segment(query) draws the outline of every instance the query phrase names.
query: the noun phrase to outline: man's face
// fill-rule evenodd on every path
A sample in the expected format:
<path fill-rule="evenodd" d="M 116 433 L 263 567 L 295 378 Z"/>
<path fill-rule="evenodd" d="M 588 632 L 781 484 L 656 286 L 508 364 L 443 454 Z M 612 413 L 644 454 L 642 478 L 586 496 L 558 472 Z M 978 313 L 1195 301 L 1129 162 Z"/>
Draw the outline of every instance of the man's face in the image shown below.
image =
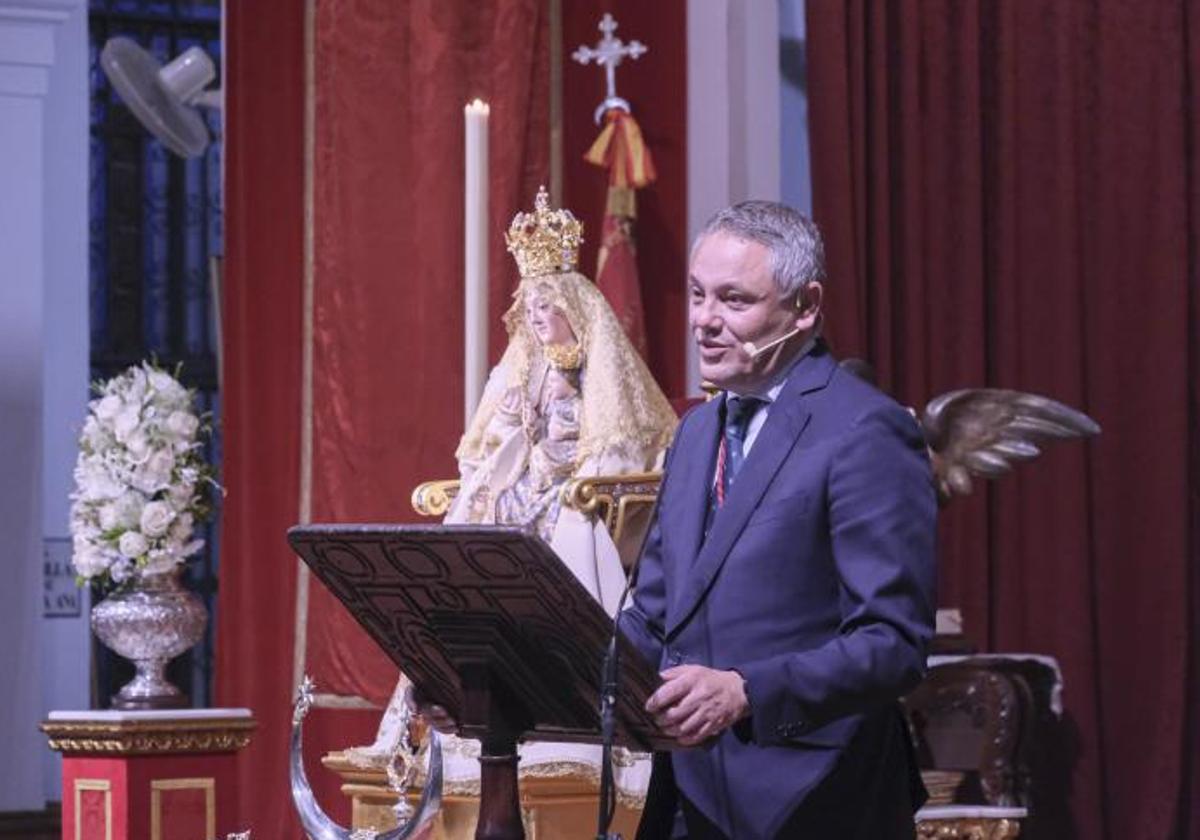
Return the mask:
<path fill-rule="evenodd" d="M 806 307 L 797 308 L 795 295 L 784 297 L 779 291 L 772 275 L 769 253 L 765 246 L 718 230 L 702 239 L 695 249 L 690 268 L 689 287 L 689 324 L 698 345 L 701 377 L 720 388 L 740 392 L 753 392 L 765 387 L 784 366 L 791 361 L 816 323 L 820 298 L 819 283 L 805 287 Z M 747 340 L 761 347 L 797 327 L 806 331 L 753 359 L 742 346 Z"/>

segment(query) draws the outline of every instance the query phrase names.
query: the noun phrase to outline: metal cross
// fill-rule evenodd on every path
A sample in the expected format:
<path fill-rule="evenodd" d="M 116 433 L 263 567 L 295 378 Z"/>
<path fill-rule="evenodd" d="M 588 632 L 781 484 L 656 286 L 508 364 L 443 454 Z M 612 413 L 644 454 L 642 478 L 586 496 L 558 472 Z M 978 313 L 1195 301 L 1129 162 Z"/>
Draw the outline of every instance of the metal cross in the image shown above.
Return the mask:
<path fill-rule="evenodd" d="M 637 39 L 626 43 L 613 35 L 618 26 L 611 14 L 606 12 L 598 26 L 603 36 L 594 48 L 582 45 L 572 54 L 572 58 L 581 64 L 586 65 L 593 61 L 605 68 L 607 97 L 596 110 L 595 120 L 599 123 L 607 109 L 618 108 L 630 113 L 629 102 L 616 95 L 615 70 L 625 57 L 636 59 L 647 52 L 647 47 Z"/>

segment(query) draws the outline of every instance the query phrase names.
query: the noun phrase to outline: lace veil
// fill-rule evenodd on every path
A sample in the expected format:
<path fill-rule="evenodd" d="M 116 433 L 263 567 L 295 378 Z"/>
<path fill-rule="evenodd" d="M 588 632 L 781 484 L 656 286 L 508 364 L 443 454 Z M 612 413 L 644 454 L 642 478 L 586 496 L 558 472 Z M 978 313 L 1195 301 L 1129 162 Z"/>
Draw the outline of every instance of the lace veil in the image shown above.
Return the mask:
<path fill-rule="evenodd" d="M 531 373 L 540 370 L 544 359 L 541 344 L 526 322 L 525 306 L 528 296 L 544 296 L 565 315 L 584 354 L 580 376 L 581 414 L 576 470 L 587 461 L 625 463 L 634 469 L 651 470 L 673 436 L 678 417 L 628 339 L 602 293 L 589 279 L 573 271 L 524 279 L 516 291 L 513 304 L 503 317 L 510 340 L 456 453 L 460 462 L 477 462 L 489 456 L 489 445 L 485 433 L 503 395 L 515 386 L 523 402 L 529 399 Z"/>

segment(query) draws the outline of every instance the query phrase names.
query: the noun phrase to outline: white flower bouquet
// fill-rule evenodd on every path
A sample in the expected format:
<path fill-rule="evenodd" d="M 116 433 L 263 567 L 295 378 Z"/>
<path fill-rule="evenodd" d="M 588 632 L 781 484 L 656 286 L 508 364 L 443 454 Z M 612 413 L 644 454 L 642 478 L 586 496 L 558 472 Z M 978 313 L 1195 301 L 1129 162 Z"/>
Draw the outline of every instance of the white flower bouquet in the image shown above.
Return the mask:
<path fill-rule="evenodd" d="M 193 411 L 194 393 L 183 387 L 175 377 L 150 363 L 144 362 L 97 386 L 80 438 L 80 451 L 74 474 L 76 487 L 72 496 L 71 523 L 74 567 L 80 582 L 96 579 L 105 584 L 124 584 L 132 578 L 168 572 L 202 548 L 203 540 L 192 539 L 193 528 L 207 517 L 206 485 L 213 484 L 210 467 L 203 461 L 201 436 L 209 431 L 206 420 Z"/>

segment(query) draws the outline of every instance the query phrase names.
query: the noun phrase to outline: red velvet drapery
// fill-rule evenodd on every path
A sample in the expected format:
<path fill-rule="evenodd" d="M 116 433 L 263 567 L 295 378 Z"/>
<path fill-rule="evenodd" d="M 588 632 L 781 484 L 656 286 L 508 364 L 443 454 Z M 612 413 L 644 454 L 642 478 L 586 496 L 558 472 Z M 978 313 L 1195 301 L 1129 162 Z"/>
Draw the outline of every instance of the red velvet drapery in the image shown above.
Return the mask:
<path fill-rule="evenodd" d="M 315 21 L 314 318 L 312 521 L 401 521 L 415 519 L 409 500 L 412 489 L 423 480 L 457 475 L 453 454 L 463 429 L 463 104 L 477 97 L 489 102 L 489 231 L 489 341 L 494 362 L 508 341 L 501 320 L 519 278 L 502 236 L 516 211 L 531 207 L 538 185 L 547 181 L 549 138 L 549 34 L 545 3 L 535 0 L 480 4 L 431 1 L 389 7 L 388 15 L 367 2 L 319 2 Z M 395 670 L 325 588 L 313 582 L 308 613 L 306 666 L 327 692 L 384 701 L 395 683 Z"/>
<path fill-rule="evenodd" d="M 967 503 L 957 502 L 943 516 L 941 603 L 963 607 L 970 636 L 991 649 L 1047 652 L 1064 666 L 1066 719 L 1078 737 L 1069 792 L 1073 831 L 1064 824 L 1052 837 L 1181 838 L 1197 828 L 1195 670 L 1188 667 L 1197 640 L 1195 595 L 1197 468 L 1197 252 L 1200 193 L 1196 163 L 1199 20 L 1195 3 L 1032 0 L 1011 3 L 848 0 L 807 4 L 815 213 L 828 239 L 830 331 L 840 354 L 865 356 L 879 368 L 883 386 L 913 405 L 951 388 L 983 384 L 1043 392 L 1085 409 L 1104 426 L 1094 443 L 1063 446 Z"/>
<path fill-rule="evenodd" d="M 227 226 L 224 510 L 217 674 L 219 703 L 252 706 L 261 726 L 243 761 L 240 812 L 257 837 L 295 834 L 286 770 L 288 722 L 296 662 L 317 679 L 319 693 L 384 700 L 396 672 L 315 580 L 306 601 L 297 598 L 297 563 L 284 542 L 284 530 L 309 515 L 314 522 L 410 519 L 409 494 L 419 480 L 454 475 L 453 452 L 462 429 L 462 215 L 463 105 L 476 96 L 491 102 L 491 310 L 493 361 L 506 340 L 499 322 L 517 278 L 500 235 L 517 209 L 528 207 L 548 172 L 548 31 L 546 5 L 540 1 L 379 3 L 357 0 L 313 0 L 307 41 L 304 4 L 231 4 L 228 11 Z M 324 750 L 368 741 L 379 713 L 328 709 L 316 711 L 305 726 L 310 778 L 325 808 L 348 824 L 348 802 L 337 790 L 337 779 L 315 763 Z M 311 234 L 311 265 L 306 261 L 305 226 Z M 312 189 L 306 220 L 305 179 Z M 311 427 L 311 452 L 302 441 Z"/>
<path fill-rule="evenodd" d="M 227 490 L 222 509 L 220 585 L 216 616 L 216 703 L 253 709 L 259 728 L 240 758 L 238 791 L 240 824 L 254 829 L 255 835 L 291 836 L 296 833 L 287 794 L 287 726 L 292 686 L 291 629 L 294 623 L 296 564 L 282 535 L 296 521 L 299 478 L 300 393 L 304 216 L 304 27 L 302 3 L 253 4 L 230 3 L 227 8 L 224 143 L 226 153 L 222 421 L 223 445 L 222 481 Z"/>

